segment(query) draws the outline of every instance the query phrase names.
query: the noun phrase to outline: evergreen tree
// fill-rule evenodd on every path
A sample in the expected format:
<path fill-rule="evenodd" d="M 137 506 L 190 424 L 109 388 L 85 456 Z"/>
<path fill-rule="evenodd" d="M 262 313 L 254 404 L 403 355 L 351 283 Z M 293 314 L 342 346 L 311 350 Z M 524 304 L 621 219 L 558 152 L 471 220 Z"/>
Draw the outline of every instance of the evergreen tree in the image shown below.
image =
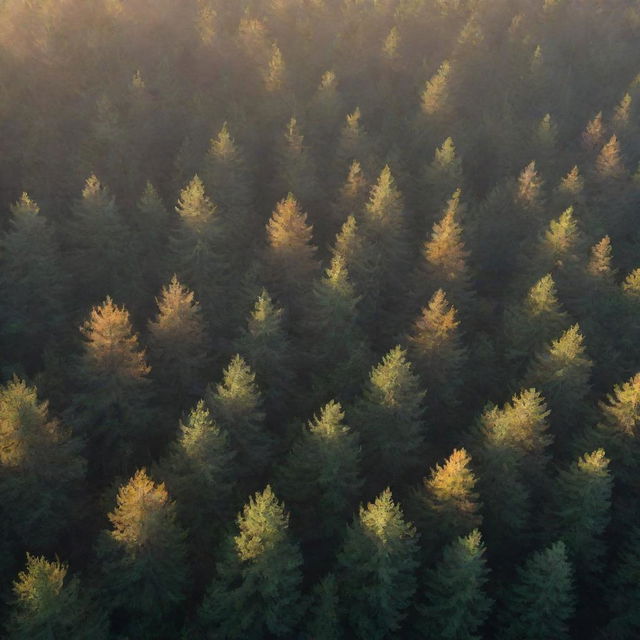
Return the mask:
<path fill-rule="evenodd" d="M 458 536 L 466 535 L 482 523 L 481 506 L 476 488 L 477 479 L 470 467 L 471 459 L 465 449 L 455 449 L 443 465 L 437 463 L 412 496 L 412 506 L 415 513 L 414 518 L 420 532 L 422 545 L 428 553 L 438 549 L 448 541 Z"/>
<path fill-rule="evenodd" d="M 558 339 L 553 341 L 534 358 L 525 377 L 525 384 L 539 388 L 550 405 L 552 423 L 567 434 L 568 429 L 575 423 L 583 402 L 589 391 L 589 382 L 593 363 L 587 356 L 579 326 L 575 324 L 564 332 Z M 557 430 L 557 435 L 562 434 Z"/>
<path fill-rule="evenodd" d="M 307 222 L 307 215 L 303 212 L 294 196 L 290 194 L 279 202 L 267 225 L 267 238 L 268 244 L 266 258 L 268 273 L 276 297 L 295 315 L 299 310 L 305 295 L 318 268 L 315 256 L 316 248 L 312 243 L 312 228 Z"/>
<path fill-rule="evenodd" d="M 150 368 L 147 364 L 144 351 L 140 349 L 137 335 L 133 332 L 128 313 L 124 307 L 117 307 L 108 296 L 103 304 L 93 308 L 89 317 L 81 327 L 83 339 L 83 353 L 78 362 L 76 375 L 79 389 L 69 410 L 69 416 L 79 430 L 89 437 L 90 460 L 97 470 L 105 470 L 116 464 L 126 469 L 129 457 L 145 443 L 150 416 L 147 405 Z"/>
<path fill-rule="evenodd" d="M 333 538 L 337 537 L 355 506 L 362 484 L 359 472 L 360 462 L 360 448 L 357 437 L 344 422 L 344 413 L 340 404 L 332 401 L 322 408 L 321 412 L 310 421 L 293 447 L 279 474 L 281 491 L 295 515 L 294 519 L 306 540 Z"/>
<path fill-rule="evenodd" d="M 11 213 L 10 227 L 0 238 L 0 342 L 4 358 L 26 366 L 31 365 L 39 358 L 50 336 L 59 329 L 64 318 L 64 306 L 66 283 L 62 268 L 60 251 L 52 228 L 41 214 L 38 205 L 24 192 L 20 199 L 10 207 Z"/>
<path fill-rule="evenodd" d="M 25 570 L 21 571 L 13 585 L 14 598 L 6 628 L 8 640 L 47 640 L 66 637 L 82 640 L 102 640 L 107 638 L 107 622 L 102 612 L 98 611 L 87 595 L 82 591 L 78 577 L 68 577 L 68 566 L 57 560 L 50 562 L 43 557 L 34 556 L 27 553 Z"/>
<path fill-rule="evenodd" d="M 343 632 L 339 614 L 338 585 L 334 574 L 328 574 L 314 588 L 311 608 L 306 626 L 308 640 L 340 640 L 343 636 Z"/>
<path fill-rule="evenodd" d="M 185 534 L 177 522 L 175 505 L 170 499 L 164 484 L 155 484 L 143 469 L 138 471 L 118 491 L 115 509 L 107 515 L 112 528 L 102 532 L 98 545 L 98 555 L 101 562 L 104 592 L 110 607 L 122 616 L 122 632 L 145 638 L 172 633 L 174 629 L 175 615 L 184 599 L 187 583 L 187 570 L 185 548 Z"/>
<path fill-rule="evenodd" d="M 320 398 L 325 399 L 336 396 L 350 401 L 360 389 L 371 359 L 370 352 L 365 336 L 358 323 L 358 307 L 360 299 L 351 283 L 343 254 L 336 253 L 323 277 L 313 285 L 313 295 L 306 321 L 311 346 L 309 350 L 311 375 L 314 388 Z"/>
<path fill-rule="evenodd" d="M 158 312 L 154 320 L 149 322 L 150 359 L 153 366 L 154 376 L 157 380 L 165 398 L 169 398 L 178 406 L 182 405 L 188 396 L 193 394 L 201 380 L 207 361 L 207 343 L 206 330 L 199 304 L 195 299 L 195 294 L 182 285 L 174 274 L 170 283 L 162 289 L 161 296 L 157 301 Z"/>
<path fill-rule="evenodd" d="M 264 391 L 265 403 L 271 411 L 282 410 L 285 399 L 289 396 L 293 382 L 293 355 L 289 339 L 284 324 L 284 310 L 276 306 L 267 291 L 263 289 L 256 301 L 246 327 L 234 344 L 238 352 L 247 362 L 255 372 L 259 387 Z"/>
<path fill-rule="evenodd" d="M 521 367 L 525 360 L 569 325 L 569 316 L 563 309 L 558 299 L 555 282 L 551 274 L 547 274 L 533 285 L 522 302 L 510 305 L 505 312 L 504 326 L 508 347 L 507 356 Z"/>
<path fill-rule="evenodd" d="M 230 449 L 228 434 L 215 423 L 202 399 L 191 410 L 186 419 L 180 422 L 180 433 L 170 447 L 168 456 L 160 464 L 160 473 L 177 502 L 177 510 L 182 522 L 188 527 L 196 554 L 209 553 L 212 541 L 226 522 L 230 509 L 236 474 L 234 456 Z"/>
<path fill-rule="evenodd" d="M 564 543 L 558 542 L 544 550 L 533 554 L 518 571 L 518 578 L 506 594 L 501 624 L 497 636 L 501 640 L 539 640 L 550 638 L 557 640 L 569 640 L 568 624 L 574 612 L 574 600 L 572 568 L 568 560 Z"/>
<path fill-rule="evenodd" d="M 443 557 L 433 570 L 429 571 L 425 577 L 426 604 L 418 607 L 419 617 L 415 624 L 417 636 L 437 640 L 472 640 L 481 638 L 478 632 L 486 620 L 494 602 L 483 590 L 489 578 L 484 555 L 485 550 L 480 533 L 477 528 L 465 537 L 459 537 L 444 550 Z"/>
<path fill-rule="evenodd" d="M 359 106 L 354 111 L 346 116 L 346 120 L 339 137 L 336 153 L 336 167 L 337 173 L 336 180 L 341 180 L 354 161 L 358 161 L 367 175 L 373 175 L 378 170 L 373 145 L 366 130 L 360 121 L 362 116 Z"/>
<path fill-rule="evenodd" d="M 445 290 L 455 305 L 464 314 L 469 313 L 469 305 L 473 298 L 471 289 L 469 268 L 467 262 L 469 254 L 465 247 L 459 218 L 464 206 L 460 202 L 461 191 L 457 190 L 449 201 L 442 219 L 434 224 L 430 238 L 423 244 L 422 257 L 414 281 L 414 288 L 416 299 L 421 301 L 428 298 L 439 289 Z"/>
<path fill-rule="evenodd" d="M 608 468 L 609 462 L 602 448 L 581 457 L 568 469 L 560 472 L 557 489 L 554 493 L 555 506 L 553 516 L 554 528 L 566 545 L 569 556 L 581 574 L 596 573 L 602 568 L 603 558 L 606 549 L 603 538 L 610 516 L 612 485 L 612 478 Z"/>
<path fill-rule="evenodd" d="M 374 502 L 360 508 L 359 515 L 348 528 L 343 548 L 338 555 L 340 594 L 351 636 L 359 639 L 378 640 L 398 632 L 416 591 L 417 545 L 417 536 L 414 526 L 405 521 L 400 505 L 394 503 L 390 489 L 386 489 Z"/>
<path fill-rule="evenodd" d="M 606 130 L 605 126 L 603 122 L 602 112 L 598 112 L 590 122 L 587 125 L 585 130 L 582 135 L 582 143 L 585 150 L 592 153 L 600 149 L 605 142 Z"/>
<path fill-rule="evenodd" d="M 370 472 L 368 479 L 374 487 L 399 482 L 402 478 L 410 477 L 417 469 L 421 459 L 425 428 L 422 420 L 424 392 L 411 364 L 407 359 L 405 350 L 398 346 L 391 350 L 372 371 L 363 393 L 353 408 L 351 420 L 361 436 L 364 448 L 364 462 Z"/>
<path fill-rule="evenodd" d="M 599 179 L 604 180 L 621 179 L 625 174 L 625 169 L 619 142 L 615 133 L 606 144 L 602 148 L 596 160 L 596 171 Z"/>
<path fill-rule="evenodd" d="M 615 271 L 612 266 L 612 250 L 610 236 L 605 236 L 591 248 L 590 258 L 587 264 L 587 273 L 592 277 L 594 281 L 610 285 L 614 284 Z"/>
<path fill-rule="evenodd" d="M 252 496 L 237 518 L 238 534 L 231 536 L 222 550 L 215 577 L 207 591 L 199 613 L 200 624 L 206 637 L 245 640 L 259 639 L 267 636 L 290 637 L 302 614 L 301 602 L 302 558 L 298 546 L 291 538 L 289 531 L 289 518 L 269 485 L 265 490 Z"/>
<path fill-rule="evenodd" d="M 560 207 L 567 207 L 582 203 L 584 199 L 584 191 L 585 181 L 581 174 L 577 165 L 575 165 L 560 182 L 556 190 L 556 197 L 559 201 Z"/>
<path fill-rule="evenodd" d="M 432 397 L 431 408 L 439 416 L 438 409 L 455 406 L 459 389 L 463 383 L 463 372 L 467 359 L 467 352 L 461 341 L 456 309 L 450 305 L 443 290 L 439 289 L 433 296 L 416 321 L 408 338 L 410 356 L 424 385 Z"/>
<path fill-rule="evenodd" d="M 350 215 L 360 216 L 365 207 L 370 186 L 359 161 L 354 160 L 350 166 L 347 177 L 339 191 L 337 201 L 334 206 L 334 217 L 336 222 L 343 225 L 345 221 Z"/>
<path fill-rule="evenodd" d="M 109 295 L 115 295 L 126 299 L 131 286 L 131 254 L 128 233 L 117 209 L 114 198 L 95 175 L 91 175 L 86 181 L 81 198 L 74 203 L 67 231 L 66 251 L 69 269 L 74 275 L 74 283 L 76 287 L 76 299 L 81 301 L 82 305 L 92 303 Z"/>
<path fill-rule="evenodd" d="M 71 523 L 85 471 L 85 461 L 79 454 L 80 444 L 58 421 L 50 416 L 47 402 L 39 400 L 35 389 L 15 377 L 0 389 L 0 499 L 2 506 L 2 530 L 8 546 L 6 560 L 10 558 L 14 548 L 25 548 L 52 551 L 61 534 Z"/>
<path fill-rule="evenodd" d="M 207 388 L 206 400 L 216 421 L 229 435 L 232 448 L 237 456 L 237 470 L 245 483 L 260 478 L 264 471 L 270 464 L 274 445 L 273 438 L 265 429 L 261 394 L 255 383 L 255 374 L 240 356 L 236 355 L 224 371 L 222 383 Z"/>
<path fill-rule="evenodd" d="M 326 71 L 322 76 L 320 83 L 309 105 L 308 111 L 309 115 L 310 135 L 314 148 L 319 149 L 324 161 L 328 161 L 331 148 L 339 128 L 340 121 L 344 116 L 344 105 L 339 91 L 337 78 L 334 71 Z"/>
<path fill-rule="evenodd" d="M 421 96 L 421 107 L 424 114 L 431 117 L 448 112 L 449 103 L 449 90 L 451 66 L 448 60 L 444 60 L 437 71 L 426 84 Z"/>
<path fill-rule="evenodd" d="M 464 184 L 461 161 L 457 155 L 453 139 L 449 136 L 435 152 L 434 159 L 426 168 L 424 172 L 424 189 L 423 200 L 428 204 L 428 208 L 425 212 L 428 221 L 447 204 L 447 198 Z"/>
<path fill-rule="evenodd" d="M 172 259 L 178 278 L 192 287 L 201 303 L 213 328 L 218 328 L 224 320 L 225 316 L 220 304 L 220 288 L 228 274 L 220 254 L 222 231 L 217 209 L 206 194 L 201 179 L 196 175 L 182 191 L 176 209 L 179 216 L 179 222 L 170 239 Z"/>
<path fill-rule="evenodd" d="M 640 530 L 636 526 L 628 532 L 627 539 L 616 560 L 609 582 L 606 596 L 609 604 L 610 618 L 605 632 L 606 636 L 616 640 L 631 640 L 637 637 L 640 630 Z"/>

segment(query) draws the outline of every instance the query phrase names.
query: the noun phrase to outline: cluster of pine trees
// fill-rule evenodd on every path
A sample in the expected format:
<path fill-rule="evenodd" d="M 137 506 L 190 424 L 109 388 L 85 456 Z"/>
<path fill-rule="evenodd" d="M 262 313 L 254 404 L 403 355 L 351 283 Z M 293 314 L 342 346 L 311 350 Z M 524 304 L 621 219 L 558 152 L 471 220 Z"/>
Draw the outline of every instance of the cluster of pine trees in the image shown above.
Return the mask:
<path fill-rule="evenodd" d="M 632 640 L 640 637 L 640 72 L 640 4 L 633 0 L 6 0 L 0 3 L 0 375 L 0 616 L 3 636 L 13 640 L 214 638 L 228 640 L 420 640 Z"/>

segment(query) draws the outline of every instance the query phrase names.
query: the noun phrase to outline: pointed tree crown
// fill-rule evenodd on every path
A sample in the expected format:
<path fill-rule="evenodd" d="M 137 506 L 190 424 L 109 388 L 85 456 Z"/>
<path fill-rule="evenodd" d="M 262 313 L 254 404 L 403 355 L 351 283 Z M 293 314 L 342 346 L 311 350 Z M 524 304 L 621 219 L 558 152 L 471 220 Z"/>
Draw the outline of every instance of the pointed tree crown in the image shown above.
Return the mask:
<path fill-rule="evenodd" d="M 398 407 L 408 409 L 418 410 L 424 394 L 420 389 L 418 377 L 414 374 L 412 364 L 408 361 L 406 350 L 399 346 L 395 346 L 371 372 L 368 393 L 374 401 L 389 408 Z"/>
<path fill-rule="evenodd" d="M 205 193 L 204 184 L 197 174 L 195 175 L 188 185 L 182 190 L 176 208 L 177 213 L 180 215 L 181 220 L 189 226 L 198 229 L 205 227 L 214 217 L 216 210 L 214 205 Z"/>
<path fill-rule="evenodd" d="M 620 146 L 617 136 L 614 134 L 606 144 L 602 148 L 596 160 L 596 169 L 599 177 L 606 179 L 620 178 L 624 175 L 625 169 Z"/>
<path fill-rule="evenodd" d="M 431 116 L 444 110 L 448 102 L 449 94 L 449 79 L 451 68 L 449 61 L 445 60 L 441 64 L 437 72 L 428 80 L 422 93 L 421 102 L 421 106 L 422 110 L 426 115 Z"/>

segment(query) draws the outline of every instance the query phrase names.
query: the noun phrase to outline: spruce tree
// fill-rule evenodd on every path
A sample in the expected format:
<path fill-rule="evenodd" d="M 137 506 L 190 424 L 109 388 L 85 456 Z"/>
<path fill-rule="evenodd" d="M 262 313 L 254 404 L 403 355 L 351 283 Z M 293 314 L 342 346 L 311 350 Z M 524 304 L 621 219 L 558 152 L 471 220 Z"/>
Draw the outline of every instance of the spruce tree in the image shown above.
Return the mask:
<path fill-rule="evenodd" d="M 248 320 L 247 325 L 234 343 L 235 348 L 255 372 L 258 385 L 264 393 L 265 403 L 270 411 L 281 411 L 287 398 L 289 397 L 293 383 L 293 352 L 285 326 L 285 315 L 283 309 L 275 305 L 268 292 L 264 288 L 257 299 Z"/>
<path fill-rule="evenodd" d="M 357 437 L 344 422 L 345 415 L 340 404 L 331 401 L 310 421 L 291 450 L 278 475 L 282 494 L 294 512 L 294 521 L 306 540 L 327 539 L 334 540 L 342 530 L 345 522 L 353 511 L 362 485 L 360 474 L 360 446 Z"/>
<path fill-rule="evenodd" d="M 66 234 L 66 251 L 70 271 L 75 274 L 74 280 L 77 298 L 83 305 L 93 303 L 107 295 L 115 295 L 125 299 L 131 292 L 131 245 L 126 227 L 120 217 L 114 198 L 107 188 L 103 186 L 95 175 L 91 175 L 86 181 L 81 198 L 74 203 Z"/>
<path fill-rule="evenodd" d="M 334 221 L 338 224 L 343 224 L 350 215 L 360 216 L 365 207 L 370 187 L 368 180 L 363 171 L 359 161 L 354 160 L 350 166 L 346 179 L 339 190 L 337 200 L 334 205 L 333 210 Z"/>
<path fill-rule="evenodd" d="M 163 287 L 160 298 L 155 300 L 159 310 L 154 320 L 150 321 L 148 326 L 150 351 L 149 355 L 153 370 L 153 376 L 157 381 L 162 393 L 162 397 L 181 407 L 188 397 L 198 392 L 198 386 L 202 384 L 202 377 L 208 360 L 206 327 L 201 312 L 199 303 L 195 299 L 195 294 L 180 283 L 174 274 L 170 283 Z"/>
<path fill-rule="evenodd" d="M 236 468 L 244 483 L 254 486 L 256 480 L 260 478 L 271 461 L 274 445 L 273 438 L 265 429 L 262 396 L 255 382 L 255 374 L 240 356 L 236 355 L 224 371 L 222 382 L 213 387 L 211 384 L 207 389 L 206 400 L 216 422 L 229 434 L 231 446 L 237 457 Z"/>
<path fill-rule="evenodd" d="M 398 633 L 416 591 L 417 548 L 417 535 L 414 526 L 406 521 L 399 505 L 394 502 L 390 489 L 385 489 L 374 502 L 360 508 L 359 515 L 348 528 L 343 547 L 338 556 L 339 570 L 340 597 L 351 637 L 370 640 L 378 640 Z"/>
<path fill-rule="evenodd" d="M 115 508 L 108 515 L 111 528 L 102 532 L 97 549 L 101 565 L 104 595 L 111 608 L 119 614 L 122 625 L 120 631 L 135 637 L 150 637 L 175 632 L 176 615 L 185 597 L 187 582 L 187 569 L 185 547 L 185 534 L 177 522 L 175 504 L 170 499 L 164 484 L 156 484 L 141 468 L 118 491 Z"/>
<path fill-rule="evenodd" d="M 518 571 L 517 581 L 507 590 L 501 616 L 501 623 L 496 637 L 502 640 L 539 640 L 550 638 L 557 640 L 569 640 L 568 623 L 573 616 L 575 601 L 573 586 L 573 571 L 563 542 L 557 542 L 544 550 L 534 553 Z"/>
<path fill-rule="evenodd" d="M 476 489 L 477 480 L 470 466 L 471 458 L 465 449 L 454 449 L 443 465 L 437 464 L 432 468 L 428 477 L 423 478 L 421 485 L 413 493 L 411 503 L 414 520 L 420 533 L 422 546 L 427 554 L 440 549 L 447 541 L 459 536 L 464 536 L 482 524 L 480 497 Z"/>
<path fill-rule="evenodd" d="M 418 606 L 418 618 L 415 623 L 415 630 L 418 636 L 435 640 L 478 640 L 482 637 L 478 632 L 486 621 L 494 602 L 485 592 L 489 571 L 484 557 L 485 549 L 480 533 L 477 529 L 463 537 L 459 537 L 445 549 L 442 558 L 435 567 L 426 574 L 424 580 L 424 587 L 426 594 L 426 604 Z"/>
<path fill-rule="evenodd" d="M 617 136 L 614 134 L 606 144 L 602 148 L 596 160 L 596 173 L 598 178 L 603 181 L 619 179 L 625 176 L 625 169 L 620 146 Z"/>
<path fill-rule="evenodd" d="M 289 517 L 269 486 L 252 496 L 237 518 L 237 535 L 232 535 L 221 550 L 215 576 L 205 595 L 199 614 L 199 621 L 204 637 L 246 640 L 258 640 L 265 637 L 290 637 L 299 621 L 302 613 L 301 600 L 302 556 L 289 531 Z"/>
<path fill-rule="evenodd" d="M 361 387 L 371 360 L 370 351 L 364 333 L 359 325 L 359 316 L 358 309 L 360 301 L 350 280 L 345 259 L 341 253 L 336 253 L 323 277 L 314 284 L 311 301 L 305 322 L 310 344 L 309 353 L 309 366 L 311 370 L 312 383 L 317 395 L 323 400 L 333 397 L 338 397 L 344 400 L 352 400 Z"/>
<path fill-rule="evenodd" d="M 418 270 L 414 277 L 413 289 L 420 304 L 439 289 L 445 290 L 459 311 L 467 316 L 473 296 L 471 288 L 469 268 L 467 262 L 469 254 L 465 247 L 462 228 L 459 219 L 464 207 L 460 200 L 461 192 L 457 189 L 450 200 L 449 200 L 442 219 L 434 224 L 430 237 L 424 244 Z"/>
<path fill-rule="evenodd" d="M 640 632 L 640 529 L 633 527 L 626 535 L 625 543 L 621 547 L 610 575 L 608 582 L 606 596 L 609 607 L 610 617 L 605 631 L 606 637 L 610 637 L 616 640 L 632 640 L 637 637 Z"/>
<path fill-rule="evenodd" d="M 561 180 L 555 192 L 555 197 L 559 203 L 560 207 L 567 207 L 582 203 L 584 199 L 584 190 L 585 182 L 576 164 Z"/>
<path fill-rule="evenodd" d="M 139 451 L 148 438 L 147 428 L 151 417 L 147 404 L 149 397 L 149 371 L 145 354 L 139 345 L 138 337 L 133 331 L 127 310 L 114 304 L 108 296 L 103 304 L 93 308 L 89 317 L 82 326 L 83 352 L 79 359 L 76 372 L 78 391 L 69 410 L 70 419 L 89 440 L 90 461 L 98 473 L 103 472 L 115 465 L 123 469 L 127 468 L 129 458 L 134 451 Z"/>
<path fill-rule="evenodd" d="M 575 422 L 584 400 L 589 392 L 589 381 L 593 364 L 587 355 L 583 343 L 583 338 L 579 326 L 575 324 L 564 332 L 558 339 L 554 340 L 538 353 L 531 363 L 525 378 L 525 384 L 539 388 L 551 408 L 551 421 L 564 432 L 556 431 L 557 435 L 564 437 Z"/>
<path fill-rule="evenodd" d="M 592 153 L 600 149 L 605 141 L 606 129 L 603 121 L 602 112 L 598 112 L 591 121 L 589 121 L 582 135 L 582 143 L 585 150 Z"/>
<path fill-rule="evenodd" d="M 337 145 L 335 166 L 337 171 L 336 182 L 342 179 L 354 161 L 358 161 L 367 175 L 372 175 L 378 169 L 374 149 L 368 134 L 361 122 L 362 115 L 359 106 L 354 111 L 346 116 L 345 123 L 341 130 Z"/>
<path fill-rule="evenodd" d="M 58 560 L 50 562 L 45 558 L 27 553 L 25 569 L 19 573 L 13 584 L 14 598 L 12 602 L 6 628 L 6 639 L 11 640 L 47 640 L 67 637 L 79 640 L 106 640 L 108 636 L 108 625 L 104 614 L 96 607 L 82 587 L 77 577 L 68 575 L 68 566 Z"/>
<path fill-rule="evenodd" d="M 427 306 L 423 308 L 420 315 L 413 325 L 408 341 L 410 357 L 424 385 L 433 399 L 430 403 L 430 407 L 438 416 L 441 409 L 454 406 L 457 400 L 458 392 L 464 381 L 463 372 L 468 358 L 466 349 L 462 343 L 456 309 L 448 301 L 444 291 L 440 288 L 432 297 Z"/>
<path fill-rule="evenodd" d="M 178 438 L 170 445 L 168 456 L 159 464 L 159 472 L 177 502 L 177 511 L 183 524 L 188 528 L 196 553 L 209 552 L 212 542 L 223 527 L 230 513 L 236 473 L 234 455 L 230 448 L 228 434 L 215 423 L 205 403 L 201 400 L 191 410 L 185 420 L 181 421 Z"/>
<path fill-rule="evenodd" d="M 201 179 L 196 175 L 181 192 L 176 209 L 179 216 L 179 222 L 170 239 L 172 262 L 179 278 L 194 290 L 203 307 L 212 328 L 219 328 L 225 319 L 225 314 L 220 304 L 221 288 L 228 275 L 226 266 L 221 258 L 222 234 L 221 224 L 216 207 L 207 196 Z"/>
<path fill-rule="evenodd" d="M 421 108 L 423 113 L 430 117 L 448 112 L 449 102 L 449 90 L 451 66 L 449 61 L 445 60 L 441 64 L 436 73 L 427 82 L 421 96 Z"/>
<path fill-rule="evenodd" d="M 50 336 L 60 329 L 65 315 L 64 303 L 67 283 L 62 268 L 62 256 L 52 228 L 41 214 L 38 205 L 24 192 L 19 200 L 10 207 L 11 212 L 10 227 L 0 238 L 0 343 L 4 359 L 32 367 L 40 356 Z"/>
<path fill-rule="evenodd" d="M 14 548 L 28 548 L 40 551 L 53 551 L 62 532 L 71 525 L 81 489 L 86 463 L 80 455 L 80 443 L 54 418 L 50 416 L 47 402 L 39 400 L 36 389 L 15 377 L 0 389 L 0 441 L 0 500 L 2 504 L 3 528 L 6 536 L 8 559 Z"/>
<path fill-rule="evenodd" d="M 603 536 L 610 519 L 611 497 L 613 480 L 608 469 L 609 461 L 602 448 L 581 457 L 567 469 L 560 472 L 557 485 L 554 493 L 553 526 L 557 534 L 565 543 L 568 555 L 572 560 L 578 572 L 584 576 L 601 571 L 606 548 Z"/>
<path fill-rule="evenodd" d="M 362 439 L 364 450 L 364 461 L 367 468 L 367 477 L 374 488 L 399 482 L 415 473 L 421 460 L 425 429 L 422 416 L 424 392 L 404 349 L 398 346 L 388 353 L 377 366 L 372 369 L 368 382 L 350 414 L 353 423 Z"/>
<path fill-rule="evenodd" d="M 544 203 L 543 186 L 543 182 L 537 170 L 535 161 L 531 161 L 521 172 L 518 178 L 518 182 L 516 194 L 516 202 L 527 211 L 532 212 L 539 211 Z"/>
<path fill-rule="evenodd" d="M 291 194 L 279 202 L 267 225 L 267 251 L 265 256 L 269 278 L 273 292 L 281 303 L 294 314 L 299 313 L 304 298 L 318 269 L 318 264 L 315 257 L 316 248 L 312 243 L 312 228 L 307 222 L 307 216 L 301 209 L 295 197 Z"/>
<path fill-rule="evenodd" d="M 335 72 L 330 70 L 323 74 L 319 85 L 308 107 L 310 135 L 314 148 L 319 149 L 323 162 L 328 162 L 330 152 L 339 130 L 340 121 L 344 116 L 344 107 L 338 86 L 338 82 Z"/>
<path fill-rule="evenodd" d="M 458 189 L 462 188 L 464 182 L 461 161 L 457 154 L 455 144 L 450 136 L 435 151 L 433 161 L 424 169 L 424 189 L 423 198 L 429 208 L 423 212 L 428 221 L 447 205 L 447 198 Z"/>

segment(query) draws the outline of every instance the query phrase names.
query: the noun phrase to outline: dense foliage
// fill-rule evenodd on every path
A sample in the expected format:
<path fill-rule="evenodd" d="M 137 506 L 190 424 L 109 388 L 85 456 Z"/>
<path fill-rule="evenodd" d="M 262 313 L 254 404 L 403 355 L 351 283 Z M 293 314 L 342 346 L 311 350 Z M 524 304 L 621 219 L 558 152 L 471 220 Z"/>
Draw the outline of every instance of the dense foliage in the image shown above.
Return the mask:
<path fill-rule="evenodd" d="M 0 5 L 0 636 L 15 639 L 262 639 L 633 640 L 640 635 L 640 253 L 640 4 L 633 0 L 5 0 Z"/>

